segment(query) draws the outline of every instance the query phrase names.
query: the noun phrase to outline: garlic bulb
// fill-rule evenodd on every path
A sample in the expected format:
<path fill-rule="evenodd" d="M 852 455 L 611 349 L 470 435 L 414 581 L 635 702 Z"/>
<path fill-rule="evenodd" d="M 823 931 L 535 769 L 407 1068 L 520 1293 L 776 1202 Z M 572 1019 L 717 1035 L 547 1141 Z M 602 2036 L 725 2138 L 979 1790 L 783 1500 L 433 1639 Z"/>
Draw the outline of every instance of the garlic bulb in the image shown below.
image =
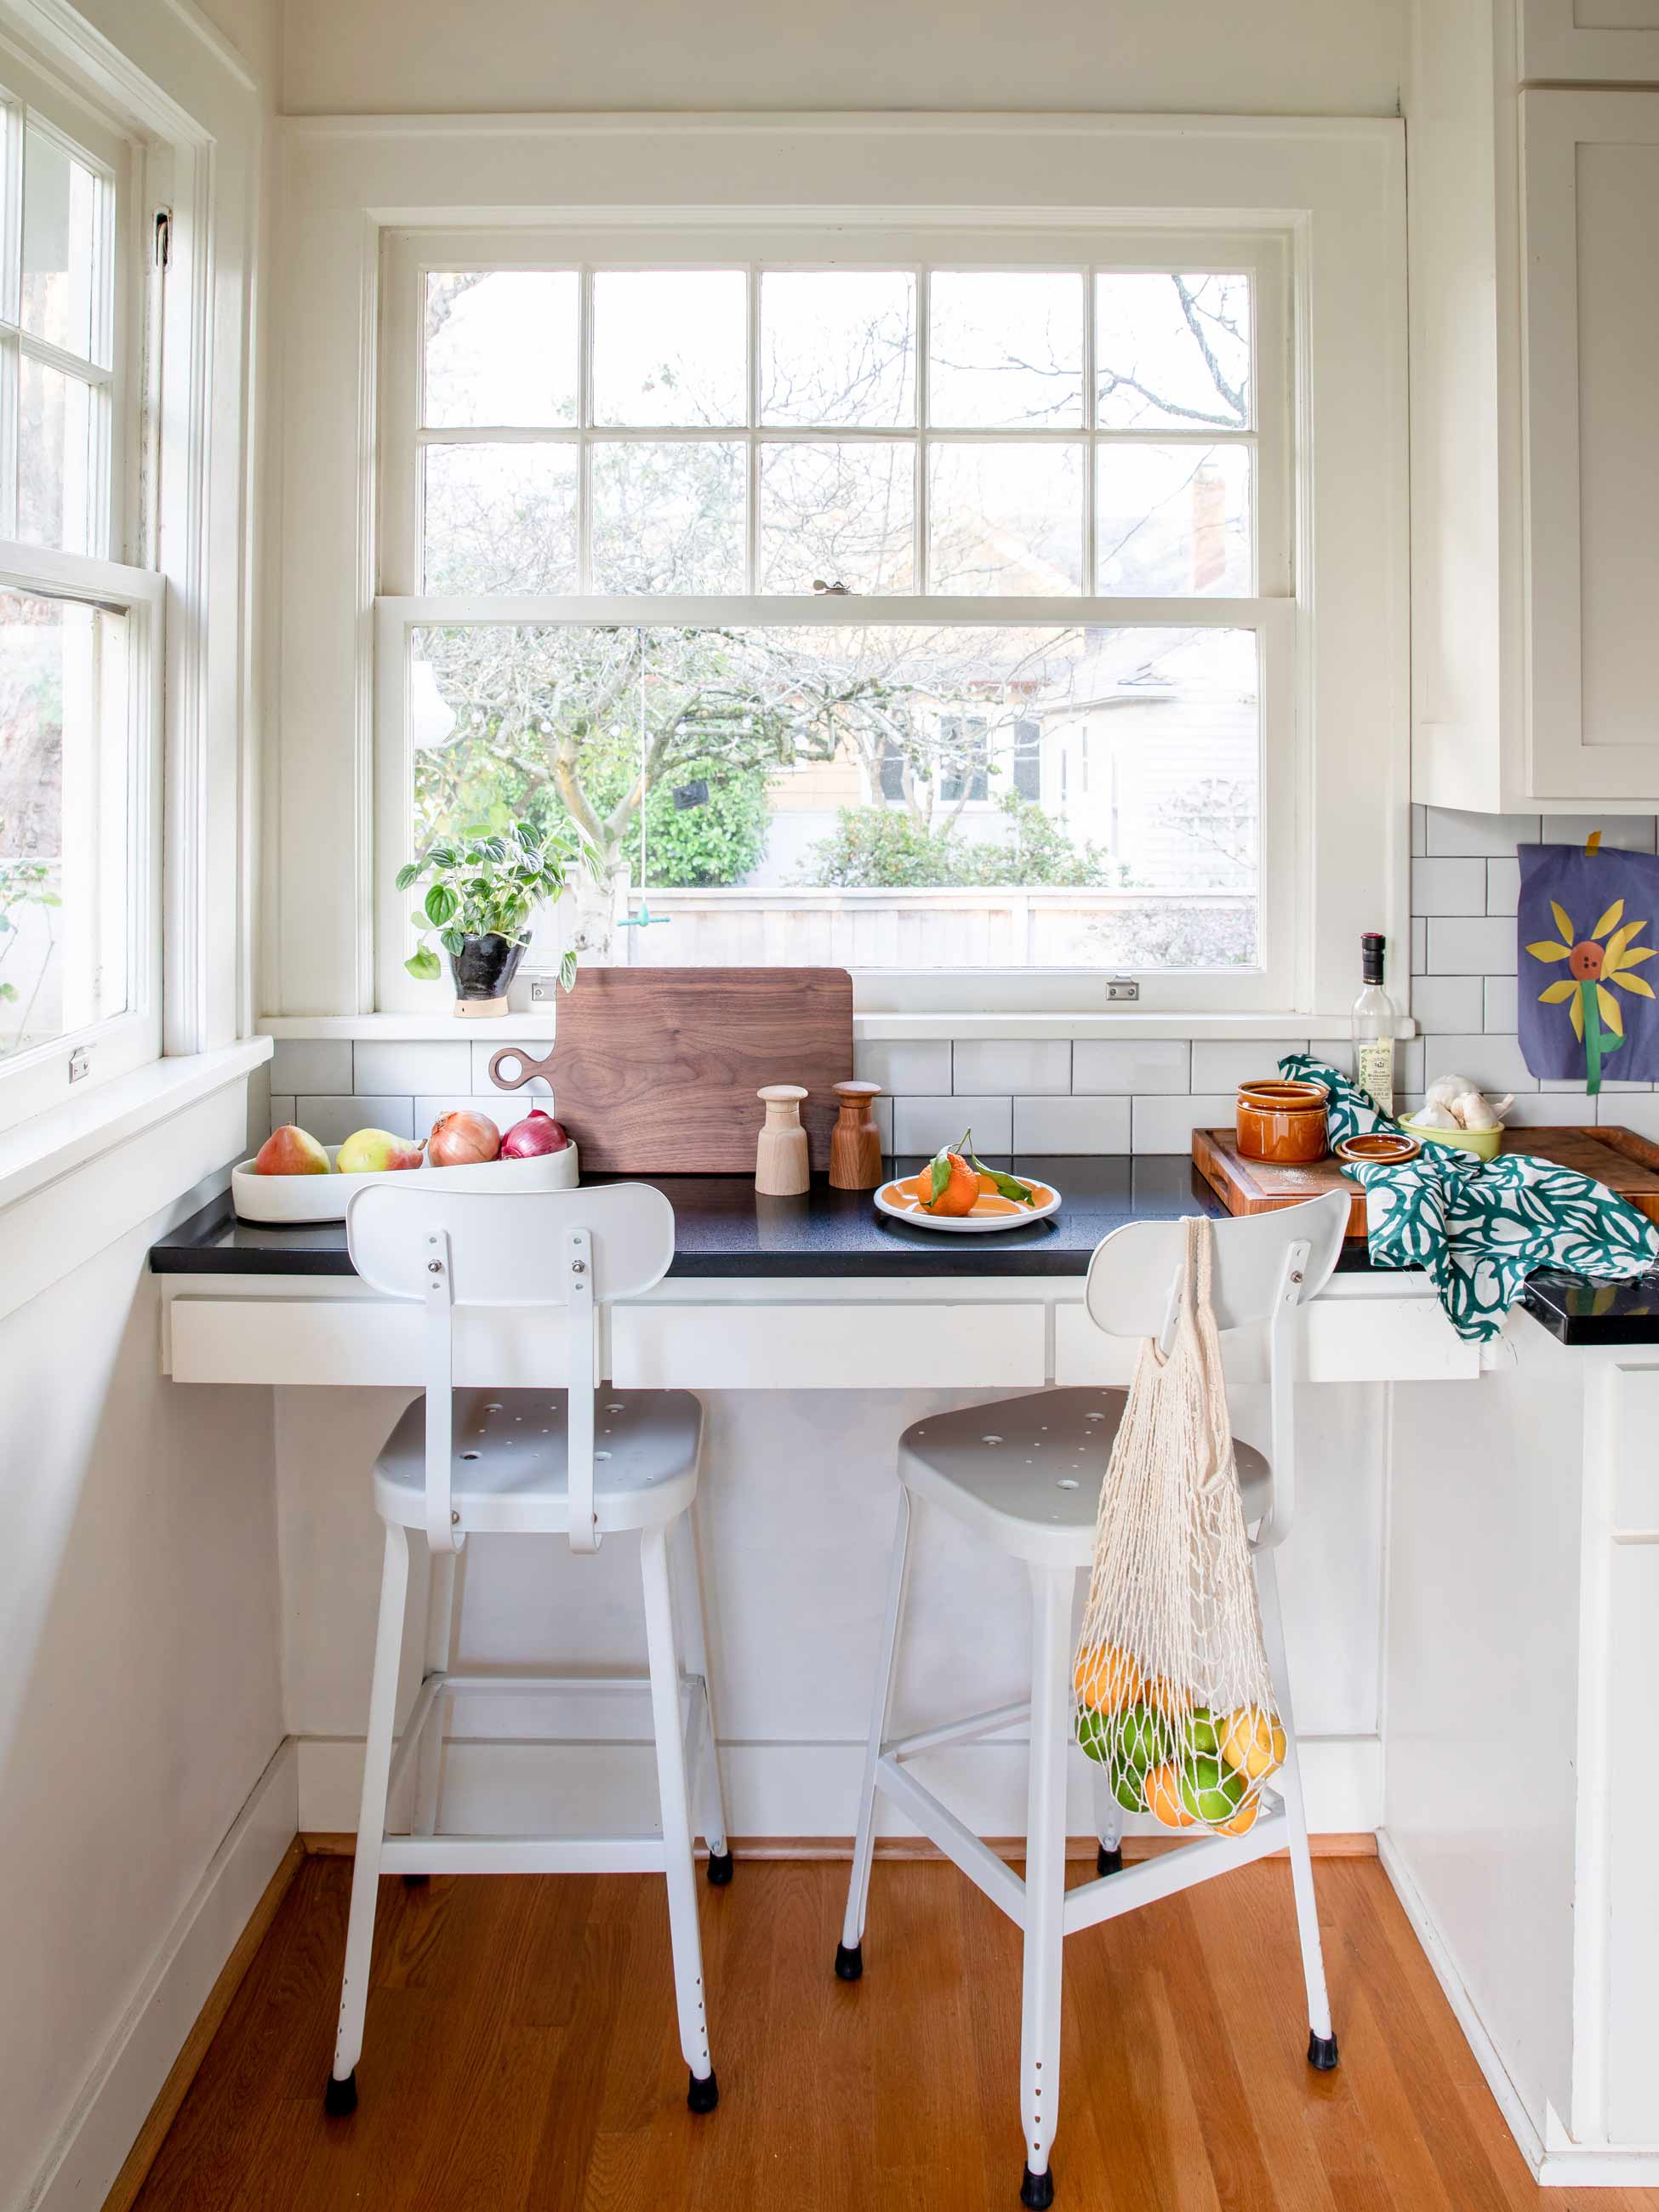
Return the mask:
<path fill-rule="evenodd" d="M 1453 1102 L 1450 1110 L 1456 1115 L 1466 1130 L 1491 1131 L 1501 1127 L 1499 1117 L 1482 1095 L 1475 1091 L 1468 1091 Z"/>
<path fill-rule="evenodd" d="M 1461 1126 L 1449 1105 L 1437 1099 L 1430 1099 L 1413 1119 L 1411 1126 L 1420 1128 L 1451 1129 Z"/>
<path fill-rule="evenodd" d="M 1458 1074 L 1449 1074 L 1440 1078 L 1428 1086 L 1425 1099 L 1428 1105 L 1450 1107 L 1455 1101 L 1471 1091 L 1474 1088 L 1468 1079 Z M 1449 1126 L 1443 1123 L 1434 1123 L 1430 1126 Z"/>

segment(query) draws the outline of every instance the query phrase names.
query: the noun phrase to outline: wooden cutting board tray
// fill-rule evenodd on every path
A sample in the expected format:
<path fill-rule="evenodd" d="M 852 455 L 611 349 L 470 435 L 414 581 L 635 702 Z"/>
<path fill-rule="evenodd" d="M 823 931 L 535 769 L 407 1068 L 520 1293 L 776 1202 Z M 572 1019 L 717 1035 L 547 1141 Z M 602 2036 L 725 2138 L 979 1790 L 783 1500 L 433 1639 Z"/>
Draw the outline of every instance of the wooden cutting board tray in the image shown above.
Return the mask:
<path fill-rule="evenodd" d="M 1341 1164 L 1332 1157 L 1306 1167 L 1283 1167 L 1242 1158 L 1232 1128 L 1194 1129 L 1191 1147 L 1194 1165 L 1232 1214 L 1252 1214 L 1281 1208 L 1341 1187 L 1352 1194 L 1347 1237 L 1364 1237 L 1367 1232 L 1365 1199 L 1360 1186 L 1349 1181 Z M 1502 1151 L 1531 1154 L 1595 1179 L 1626 1200 L 1647 1218 L 1659 1222 L 1659 1146 L 1624 1126 L 1514 1127 L 1505 1132 Z"/>
<path fill-rule="evenodd" d="M 641 1174 L 715 1173 L 753 1175 L 763 1108 L 755 1094 L 763 1084 L 796 1083 L 810 1091 L 801 1110 L 814 1169 L 827 1170 L 830 1133 L 839 1109 L 831 1085 L 853 1076 L 853 994 L 849 973 L 835 968 L 586 969 L 557 1009 L 552 1074 L 556 1113 L 580 1147 L 583 1170 Z"/>

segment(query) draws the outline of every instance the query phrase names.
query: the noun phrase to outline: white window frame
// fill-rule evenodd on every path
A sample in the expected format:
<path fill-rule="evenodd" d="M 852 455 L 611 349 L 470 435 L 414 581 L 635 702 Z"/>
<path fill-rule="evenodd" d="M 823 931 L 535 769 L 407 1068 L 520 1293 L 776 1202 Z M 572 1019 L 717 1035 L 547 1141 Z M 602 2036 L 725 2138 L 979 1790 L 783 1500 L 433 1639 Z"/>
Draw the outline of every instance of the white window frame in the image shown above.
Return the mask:
<path fill-rule="evenodd" d="M 875 222 L 830 230 L 796 226 L 499 229 L 388 231 L 384 241 L 380 337 L 380 596 L 376 608 L 375 1005 L 385 1012 L 430 1008 L 434 992 L 407 978 L 408 899 L 394 889 L 396 871 L 411 850 L 414 765 L 406 699 L 410 630 L 439 623 L 654 623 L 796 628 L 879 624 L 1248 628 L 1257 635 L 1260 683 L 1258 788 L 1263 827 L 1257 874 L 1258 961 L 1246 969 L 1202 970 L 1091 967 L 854 970 L 858 1004 L 863 1012 L 927 1011 L 951 996 L 979 1010 L 1053 1010 L 1101 1000 L 1107 974 L 1136 975 L 1147 1009 L 1258 1012 L 1291 1003 L 1305 981 L 1297 972 L 1301 878 L 1295 834 L 1297 778 L 1291 240 L 1288 230 L 1097 225 L 898 227 Z M 1249 428 L 1149 427 L 1133 433 L 1097 428 L 1092 292 L 1085 290 L 1082 422 L 1070 429 L 937 431 L 927 426 L 926 308 L 919 312 L 915 423 L 882 430 L 781 428 L 763 422 L 758 395 L 760 277 L 764 270 L 836 267 L 928 270 L 978 269 L 1104 272 L 1175 268 L 1247 272 L 1252 286 L 1251 407 Z M 1255 592 L 1248 597 L 1093 595 L 1050 599 L 966 595 L 798 596 L 758 592 L 760 450 L 763 446 L 830 439 L 912 445 L 917 459 L 917 563 L 925 577 L 929 447 L 990 441 L 1083 447 L 1085 578 L 1094 576 L 1096 452 L 1112 443 L 1246 444 L 1253 453 L 1251 514 Z M 571 445 L 579 452 L 579 562 L 586 581 L 589 460 L 594 444 L 691 437 L 728 441 L 746 449 L 748 592 L 715 595 L 421 594 L 420 456 L 430 445 Z M 580 276 L 580 400 L 576 426 L 428 431 L 420 427 L 425 278 L 429 270 L 575 269 Z M 689 429 L 620 428 L 594 422 L 586 354 L 595 269 L 743 270 L 748 280 L 750 378 L 744 424 Z"/>
<path fill-rule="evenodd" d="M 39 129 L 100 176 L 110 201 L 100 246 L 112 258 L 112 283 L 96 307 L 89 361 L 23 330 L 18 299 L 0 287 L 0 588 L 119 611 L 127 619 L 125 788 L 128 867 L 125 921 L 126 984 L 125 1008 L 0 1060 L 0 1130 L 9 1129 L 66 1098 L 78 1068 L 101 1084 L 158 1059 L 162 1048 L 161 767 L 163 746 L 164 578 L 120 559 L 138 534 L 133 449 L 137 429 L 143 229 L 139 207 L 139 149 L 97 112 L 7 46 L 0 54 L 0 207 L 8 242 L 21 240 L 24 123 Z M 84 554 L 39 546 L 15 538 L 20 369 L 28 357 L 85 381 L 102 395 L 93 429 L 104 495 L 89 519 L 93 550 Z"/>

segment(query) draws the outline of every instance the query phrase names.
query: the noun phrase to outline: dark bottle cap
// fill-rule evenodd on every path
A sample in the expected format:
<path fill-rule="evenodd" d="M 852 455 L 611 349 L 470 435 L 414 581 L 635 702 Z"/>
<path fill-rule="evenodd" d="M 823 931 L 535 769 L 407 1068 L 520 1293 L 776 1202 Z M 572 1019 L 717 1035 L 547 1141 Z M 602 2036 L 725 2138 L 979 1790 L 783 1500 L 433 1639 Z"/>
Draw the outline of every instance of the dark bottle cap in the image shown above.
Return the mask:
<path fill-rule="evenodd" d="M 1363 980 L 1365 983 L 1380 985 L 1383 982 L 1386 938 L 1384 933 L 1369 932 L 1362 933 L 1362 966 Z"/>

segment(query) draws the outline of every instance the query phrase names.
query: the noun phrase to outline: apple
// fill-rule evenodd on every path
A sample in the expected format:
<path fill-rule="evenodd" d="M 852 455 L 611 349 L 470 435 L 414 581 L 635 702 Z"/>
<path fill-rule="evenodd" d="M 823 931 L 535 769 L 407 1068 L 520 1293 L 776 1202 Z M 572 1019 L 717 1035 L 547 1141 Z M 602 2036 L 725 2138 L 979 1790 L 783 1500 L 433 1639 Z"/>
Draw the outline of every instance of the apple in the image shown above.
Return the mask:
<path fill-rule="evenodd" d="M 340 1146 L 337 1158 L 337 1170 L 343 1174 L 405 1170 L 418 1168 L 424 1163 L 422 1146 L 386 1131 L 368 1127 L 354 1132 Z"/>
<path fill-rule="evenodd" d="M 275 1129 L 261 1147 L 252 1165 L 255 1174 L 275 1176 L 329 1173 L 330 1163 L 325 1147 L 308 1133 L 295 1125 L 285 1125 Z"/>

